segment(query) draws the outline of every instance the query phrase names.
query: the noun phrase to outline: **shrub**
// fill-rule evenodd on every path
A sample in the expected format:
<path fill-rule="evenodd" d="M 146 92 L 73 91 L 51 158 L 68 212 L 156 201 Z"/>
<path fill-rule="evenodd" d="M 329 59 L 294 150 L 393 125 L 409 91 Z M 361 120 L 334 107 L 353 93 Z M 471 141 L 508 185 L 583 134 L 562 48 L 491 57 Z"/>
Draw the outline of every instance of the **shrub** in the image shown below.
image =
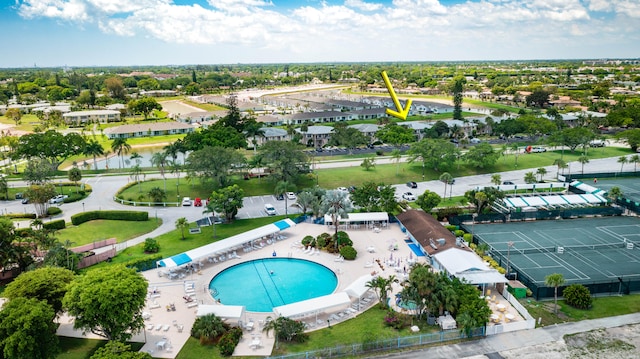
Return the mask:
<path fill-rule="evenodd" d="M 384 322 L 387 327 L 388 326 L 392 327 L 397 330 L 399 330 L 407 326 L 408 321 L 406 316 L 391 309 L 389 309 L 384 319 Z"/>
<path fill-rule="evenodd" d="M 583 285 L 579 284 L 573 284 L 566 287 L 563 291 L 563 297 L 565 298 L 565 302 L 573 307 L 580 309 L 589 309 L 592 304 L 592 297 L 590 292 L 588 288 Z"/>
<path fill-rule="evenodd" d="M 147 253 L 156 253 L 159 251 L 160 247 L 158 241 L 152 238 L 146 238 L 144 244 L 144 252 Z"/>
<path fill-rule="evenodd" d="M 527 288 L 526 289 L 526 296 L 528 297 L 532 297 L 533 293 L 531 289 Z"/>
<path fill-rule="evenodd" d="M 463 209 L 462 208 L 452 207 L 442 207 L 444 208 L 434 209 L 434 212 L 436 216 L 439 221 L 442 221 L 446 219 L 448 220 L 449 217 L 456 216 L 462 213 Z"/>
<path fill-rule="evenodd" d="M 451 224 L 447 225 L 446 224 L 445 228 L 450 231 L 453 232 L 458 229 L 458 226 L 456 225 L 449 225 Z"/>
<path fill-rule="evenodd" d="M 463 236 L 463 240 L 468 243 L 472 243 L 473 237 L 474 236 L 470 233 L 464 233 Z"/>
<path fill-rule="evenodd" d="M 327 244 L 327 242 L 326 238 L 322 236 L 318 236 L 316 240 L 316 243 L 318 248 L 325 248 Z"/>
<path fill-rule="evenodd" d="M 464 230 L 458 229 L 454 231 L 454 235 L 457 237 L 463 237 L 465 233 Z"/>
<path fill-rule="evenodd" d="M 36 218 L 36 214 L 34 213 L 9 213 L 6 215 L 2 217 L 4 217 L 12 219 L 34 219 Z"/>
<path fill-rule="evenodd" d="M 314 242 L 314 237 L 309 235 L 307 235 L 302 239 L 301 244 L 306 247 L 307 246 L 312 245 L 310 244 Z"/>
<path fill-rule="evenodd" d="M 355 259 L 357 255 L 357 251 L 351 246 L 344 246 L 340 248 L 340 253 L 345 260 L 353 260 Z"/>
<path fill-rule="evenodd" d="M 99 219 L 116 220 L 139 221 L 148 221 L 148 213 L 140 211 L 130 211 L 114 210 L 112 211 L 91 211 L 79 213 L 71 216 L 71 220 L 73 225 L 78 225 L 88 221 Z"/>
<path fill-rule="evenodd" d="M 242 336 L 242 329 L 238 327 L 234 327 L 222 335 L 218 343 L 218 347 L 221 355 L 226 356 L 231 356 L 233 353 Z"/>
<path fill-rule="evenodd" d="M 42 227 L 45 229 L 52 230 L 58 230 L 63 229 L 67 226 L 66 225 L 64 218 L 59 220 L 52 221 L 44 223 L 43 223 Z"/>
<path fill-rule="evenodd" d="M 132 260 L 124 263 L 125 266 L 129 268 L 133 268 L 139 271 L 143 271 L 156 268 L 156 262 L 164 257 L 159 254 L 155 254 L 147 257 Z"/>
<path fill-rule="evenodd" d="M 348 234 L 346 232 L 342 231 L 338 231 L 335 236 L 334 240 L 339 239 L 338 244 L 340 246 L 352 246 L 353 244 L 352 240 L 350 239 Z"/>
<path fill-rule="evenodd" d="M 52 216 L 57 215 L 63 212 L 62 211 L 59 207 L 49 207 L 47 210 L 47 215 Z"/>

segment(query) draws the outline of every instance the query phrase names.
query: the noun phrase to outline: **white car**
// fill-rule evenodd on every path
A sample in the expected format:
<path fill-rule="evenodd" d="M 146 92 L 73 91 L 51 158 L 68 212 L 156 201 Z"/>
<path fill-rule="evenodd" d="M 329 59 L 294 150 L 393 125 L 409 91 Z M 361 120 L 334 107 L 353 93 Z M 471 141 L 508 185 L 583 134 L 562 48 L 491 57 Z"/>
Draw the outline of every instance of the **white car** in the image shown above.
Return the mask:
<path fill-rule="evenodd" d="M 416 199 L 415 195 L 411 192 L 406 192 L 402 194 L 402 199 L 409 201 L 415 201 Z"/>
<path fill-rule="evenodd" d="M 57 204 L 62 203 L 65 201 L 63 200 L 69 197 L 66 195 L 56 195 L 56 196 L 50 199 L 49 202 L 51 204 Z"/>
<path fill-rule="evenodd" d="M 286 192 L 287 199 L 290 200 L 296 200 L 297 198 L 295 193 L 293 192 Z"/>
<path fill-rule="evenodd" d="M 277 214 L 277 212 L 275 208 L 272 204 L 265 204 L 264 209 L 267 215 L 272 216 Z"/>
<path fill-rule="evenodd" d="M 190 206 L 192 205 L 192 201 L 191 201 L 190 197 L 184 197 L 182 200 L 182 206 Z"/>
<path fill-rule="evenodd" d="M 343 192 L 347 193 L 349 192 L 347 188 L 345 187 L 338 187 L 337 190 Z"/>

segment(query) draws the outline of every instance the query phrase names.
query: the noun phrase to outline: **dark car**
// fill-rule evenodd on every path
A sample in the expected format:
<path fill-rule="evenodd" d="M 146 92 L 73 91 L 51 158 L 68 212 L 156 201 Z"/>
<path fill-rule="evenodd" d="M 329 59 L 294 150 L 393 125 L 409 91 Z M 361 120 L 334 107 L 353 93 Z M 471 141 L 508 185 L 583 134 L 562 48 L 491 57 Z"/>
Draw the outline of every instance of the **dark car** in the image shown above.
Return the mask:
<path fill-rule="evenodd" d="M 501 184 L 506 185 L 515 185 L 515 183 L 511 181 L 503 181 L 503 183 Z"/>
<path fill-rule="evenodd" d="M 278 200 L 284 200 L 284 194 L 278 194 L 274 195 L 277 201 Z"/>
<path fill-rule="evenodd" d="M 412 181 L 408 182 L 407 181 L 407 186 L 410 188 L 417 188 L 418 186 L 416 182 Z"/>
<path fill-rule="evenodd" d="M 24 197 L 21 201 L 22 204 L 28 204 L 29 202 L 29 198 Z"/>

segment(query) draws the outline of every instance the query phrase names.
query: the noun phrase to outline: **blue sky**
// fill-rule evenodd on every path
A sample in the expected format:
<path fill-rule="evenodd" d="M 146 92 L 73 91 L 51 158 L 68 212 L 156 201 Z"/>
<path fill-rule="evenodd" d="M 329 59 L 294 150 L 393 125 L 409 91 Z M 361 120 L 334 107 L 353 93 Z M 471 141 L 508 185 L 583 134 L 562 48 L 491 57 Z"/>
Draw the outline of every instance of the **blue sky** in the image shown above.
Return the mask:
<path fill-rule="evenodd" d="M 230 63 L 269 63 L 328 62 L 497 60 L 604 58 L 640 58 L 640 0 L 634 0 L 371 0 L 22 0 L 0 0 L 0 29 L 3 34 L 3 54 L 0 58 L 0 67 L 16 67 L 217 64 Z"/>

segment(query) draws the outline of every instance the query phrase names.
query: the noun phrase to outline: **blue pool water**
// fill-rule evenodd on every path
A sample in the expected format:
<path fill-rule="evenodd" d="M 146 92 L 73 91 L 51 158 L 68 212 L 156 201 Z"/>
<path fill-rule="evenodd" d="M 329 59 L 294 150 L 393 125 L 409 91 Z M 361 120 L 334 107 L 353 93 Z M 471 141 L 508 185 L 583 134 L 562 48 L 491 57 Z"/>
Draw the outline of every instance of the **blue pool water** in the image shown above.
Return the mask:
<path fill-rule="evenodd" d="M 417 245 L 413 243 L 407 243 L 407 244 L 412 251 L 413 251 L 416 256 L 426 256 L 422 252 L 418 245 Z"/>
<path fill-rule="evenodd" d="M 313 298 L 333 293 L 337 285 L 337 278 L 334 272 L 320 264 L 302 259 L 284 258 L 265 258 L 241 263 L 226 269 L 212 279 L 209 286 L 210 293 L 223 304 L 230 305 L 244 305 L 247 311 L 260 312 L 271 312 L 273 307 L 279 306 Z"/>

